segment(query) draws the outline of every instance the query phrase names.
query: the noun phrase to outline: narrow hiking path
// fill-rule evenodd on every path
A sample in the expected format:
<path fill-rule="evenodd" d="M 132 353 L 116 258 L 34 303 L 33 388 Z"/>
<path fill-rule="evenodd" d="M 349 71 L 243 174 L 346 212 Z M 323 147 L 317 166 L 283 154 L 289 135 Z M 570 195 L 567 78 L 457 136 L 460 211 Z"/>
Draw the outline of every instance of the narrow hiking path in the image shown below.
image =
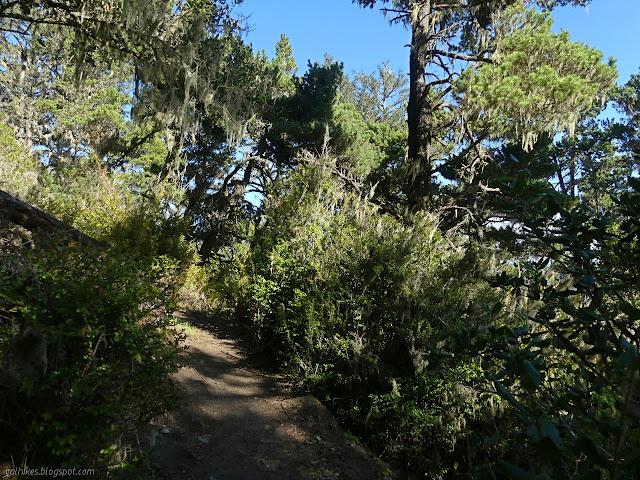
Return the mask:
<path fill-rule="evenodd" d="M 183 406 L 154 421 L 151 442 L 156 446 L 151 461 L 151 478 L 178 480 L 316 480 L 335 479 L 370 480 L 391 478 L 391 473 L 386 465 L 359 446 L 342 431 L 326 408 L 312 396 L 294 396 L 277 376 L 261 371 L 256 360 L 248 358 L 237 339 L 232 327 L 221 320 L 198 314 L 187 314 L 184 319 L 194 326 L 188 330 L 187 347 L 185 354 L 186 366 L 173 377 L 186 391 Z"/>

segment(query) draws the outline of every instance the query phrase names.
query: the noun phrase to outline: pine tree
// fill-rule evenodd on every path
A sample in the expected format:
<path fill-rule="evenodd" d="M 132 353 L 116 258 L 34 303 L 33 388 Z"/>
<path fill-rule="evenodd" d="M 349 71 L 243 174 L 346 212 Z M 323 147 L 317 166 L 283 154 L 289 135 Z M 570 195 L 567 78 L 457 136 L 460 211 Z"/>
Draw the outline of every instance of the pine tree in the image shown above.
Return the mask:
<path fill-rule="evenodd" d="M 418 210 L 433 202 L 435 193 L 434 176 L 445 169 L 462 171 L 462 178 L 471 179 L 478 167 L 487 161 L 486 152 L 481 147 L 485 140 L 496 135 L 491 130 L 470 121 L 486 115 L 486 102 L 483 106 L 481 95 L 473 95 L 470 86 L 490 72 L 496 76 L 501 69 L 508 71 L 503 76 L 507 82 L 523 74 L 524 97 L 536 92 L 535 83 L 527 71 L 510 56 L 531 58 L 541 63 L 550 51 L 530 41 L 544 38 L 543 47 L 551 47 L 554 41 L 563 43 L 568 54 L 550 65 L 549 77 L 558 76 L 554 80 L 570 91 L 564 98 L 569 98 L 581 88 L 570 76 L 587 72 L 594 87 L 586 96 L 591 101 L 613 82 L 613 73 L 598 68 L 600 58 L 590 53 L 578 52 L 578 58 L 573 58 L 575 46 L 569 48 L 567 35 L 557 37 L 549 32 L 548 18 L 524 9 L 524 0 L 380 0 L 353 0 L 366 8 L 379 3 L 386 5 L 383 9 L 392 22 L 401 22 L 411 29 L 412 35 L 409 64 L 410 89 L 407 112 L 408 132 L 408 159 L 411 175 L 403 189 L 405 200 L 412 208 Z M 511 118 L 516 117 L 522 126 L 532 113 L 521 109 L 526 107 L 522 101 L 507 105 L 502 103 Z M 564 4 L 585 5 L 589 0 L 541 0 L 536 3 L 545 10 Z M 559 112 L 567 115 L 566 111 L 556 109 L 563 98 L 545 97 L 544 114 Z M 557 116 L 549 115 L 552 124 L 576 123 L 574 118 L 558 120 Z M 453 94 L 461 91 L 461 85 L 466 85 L 468 96 L 456 99 Z M 516 132 L 525 139 L 526 146 L 530 146 L 531 132 Z M 538 129 L 542 131 L 549 129 L 549 124 L 539 124 Z M 456 80 L 466 70 L 462 81 Z"/>

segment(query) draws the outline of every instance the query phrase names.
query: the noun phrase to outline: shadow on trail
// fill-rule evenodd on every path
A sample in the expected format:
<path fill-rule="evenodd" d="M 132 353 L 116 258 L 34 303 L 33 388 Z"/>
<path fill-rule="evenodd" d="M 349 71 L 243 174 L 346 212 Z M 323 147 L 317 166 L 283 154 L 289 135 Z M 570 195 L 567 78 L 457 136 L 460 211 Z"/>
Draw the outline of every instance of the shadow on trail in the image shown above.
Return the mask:
<path fill-rule="evenodd" d="M 254 357 L 246 354 L 237 341 L 238 326 L 225 324 L 224 319 L 192 314 L 184 317 L 197 329 L 189 336 L 185 359 L 186 366 L 173 377 L 185 390 L 184 402 L 180 408 L 156 420 L 151 441 L 156 446 L 151 460 L 150 475 L 154 479 L 233 480 L 313 480 L 336 479 L 369 480 L 386 477 L 388 470 L 385 465 L 354 444 L 337 425 L 330 413 L 312 396 L 294 397 L 290 391 L 279 385 L 276 377 L 265 372 L 263 363 L 256 366 Z"/>
<path fill-rule="evenodd" d="M 202 330 L 209 332 L 215 337 L 221 340 L 227 340 L 231 342 L 240 349 L 247 367 L 254 369 L 258 369 L 268 374 L 278 374 L 278 368 L 277 363 L 254 342 L 247 326 L 239 323 L 234 319 L 224 316 L 207 314 L 206 312 L 195 312 L 183 312 L 180 317 L 190 324 Z"/>

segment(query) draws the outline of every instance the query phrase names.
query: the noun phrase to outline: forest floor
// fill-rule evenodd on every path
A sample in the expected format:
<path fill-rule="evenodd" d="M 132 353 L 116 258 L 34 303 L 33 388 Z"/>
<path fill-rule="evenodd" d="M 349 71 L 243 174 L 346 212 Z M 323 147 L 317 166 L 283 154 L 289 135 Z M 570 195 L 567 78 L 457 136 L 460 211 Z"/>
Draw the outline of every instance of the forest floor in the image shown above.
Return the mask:
<path fill-rule="evenodd" d="M 296 396 L 281 377 L 271 373 L 265 360 L 248 355 L 237 335 L 237 330 L 225 320 L 195 313 L 185 315 L 188 348 L 185 352 L 185 366 L 173 377 L 186 391 L 182 407 L 153 421 L 148 439 L 153 446 L 149 467 L 150 476 L 155 479 L 188 480 L 319 480 L 332 479 L 371 480 L 392 478 L 391 472 L 385 464 L 360 446 L 340 428 L 328 410 L 314 396 Z"/>

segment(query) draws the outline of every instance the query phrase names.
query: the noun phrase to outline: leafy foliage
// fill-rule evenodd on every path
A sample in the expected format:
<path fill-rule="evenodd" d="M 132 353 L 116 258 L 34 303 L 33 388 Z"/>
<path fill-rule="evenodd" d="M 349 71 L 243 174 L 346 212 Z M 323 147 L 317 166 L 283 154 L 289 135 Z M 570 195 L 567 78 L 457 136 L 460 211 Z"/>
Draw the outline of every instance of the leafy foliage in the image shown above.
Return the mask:
<path fill-rule="evenodd" d="M 396 126 L 403 126 L 405 122 L 406 110 L 406 101 L 408 92 L 407 85 L 408 81 L 402 71 L 394 72 L 389 68 L 389 62 L 378 65 L 376 73 L 368 74 L 362 72 L 354 74 L 352 79 L 346 79 L 341 88 L 341 100 L 355 105 L 365 122 L 374 122 Z"/>
<path fill-rule="evenodd" d="M 478 121 L 480 125 L 476 128 L 487 129 L 493 137 L 521 137 L 524 149 L 531 149 L 540 132 L 566 129 L 573 135 L 576 123 L 588 112 L 595 100 L 601 99 L 606 91 L 612 87 L 618 74 L 612 62 L 608 65 L 602 64 L 602 54 L 597 50 L 576 42 L 569 42 L 569 32 L 551 33 L 552 20 L 550 14 L 522 8 L 511 10 L 505 14 L 510 20 L 522 22 L 522 26 L 507 34 L 498 44 L 491 63 L 475 69 L 467 69 L 457 82 L 457 87 L 462 94 L 461 102 L 466 108 L 471 119 Z"/>
<path fill-rule="evenodd" d="M 225 33 L 236 25 L 230 14 L 230 5 L 223 1 L 127 2 L 111 1 L 103 2 L 26 0 L 7 3 L 0 8 L 0 30 L 6 38 L 28 38 L 41 27 L 51 25 L 69 34 L 72 42 L 73 60 L 77 78 L 82 80 L 86 68 L 101 62 L 123 62 L 133 66 L 141 108 L 136 111 L 143 117 L 149 115 L 155 119 L 161 128 L 168 128 L 167 133 L 192 131 L 197 126 L 201 111 L 193 107 L 198 103 L 206 110 L 211 106 L 229 113 L 225 117 L 231 135 L 239 128 L 235 117 L 237 102 L 229 102 L 217 95 L 221 71 L 217 68 L 225 54 Z M 197 68 L 205 64 L 208 68 Z"/>
<path fill-rule="evenodd" d="M 407 474 L 439 478 L 536 478 L 629 479 L 637 477 L 640 442 L 638 246 L 640 199 L 637 171 L 640 75 L 614 91 L 615 66 L 594 49 L 551 31 L 550 9 L 564 4 L 585 5 L 588 0 L 358 0 L 360 6 L 386 5 L 385 12 L 411 29 L 409 83 L 382 64 L 375 73 L 345 76 L 340 62 L 311 63 L 299 77 L 289 39 L 280 37 L 273 60 L 252 50 L 237 33 L 231 1 L 93 2 L 30 0 L 0 4 L 0 187 L 112 246 L 104 252 L 90 250 L 56 236 L 46 237 L 0 222 L 0 452 L 28 465 L 109 465 L 113 441 L 177 403 L 178 393 L 167 376 L 179 367 L 179 337 L 170 329 L 171 315 L 188 288 L 199 292 L 207 281 L 222 311 L 244 322 L 259 347 L 269 350 L 301 388 L 317 393 L 350 431 Z M 596 119 L 609 93 L 623 117 L 614 121 Z"/>
<path fill-rule="evenodd" d="M 68 168 L 62 185 L 45 171 L 16 144 L 5 126 L 3 151 L 2 164 L 5 169 L 11 168 L 12 154 L 22 162 L 2 187 L 21 195 L 22 181 L 28 174 L 37 180 L 31 186 L 37 204 L 87 232 L 114 245 L 107 251 L 97 251 L 55 236 L 35 235 L 2 222 L 0 233 L 0 373 L 3 385 L 0 403 L 2 461 L 9 460 L 25 465 L 76 466 L 101 465 L 106 469 L 117 452 L 111 446 L 153 417 L 177 405 L 180 393 L 167 377 L 179 367 L 180 337 L 170 326 L 183 285 L 194 286 L 196 257 L 194 248 L 184 240 L 184 225 L 166 216 L 160 205 L 142 201 L 117 177 L 100 170 L 71 175 Z"/>
<path fill-rule="evenodd" d="M 503 272 L 496 278 L 496 285 L 526 298 L 525 309 L 518 309 L 511 321 L 497 319 L 495 326 L 473 340 L 484 363 L 494 365 L 494 374 L 490 377 L 498 394 L 516 411 L 521 426 L 513 440 L 528 445 L 526 458 L 514 452 L 501 464 L 506 470 L 523 472 L 514 478 L 525 478 L 524 470 L 549 475 L 563 474 L 567 478 L 632 478 L 636 469 L 634 452 L 639 440 L 636 434 L 638 397 L 636 379 L 639 368 L 637 326 L 639 318 L 637 286 L 640 277 L 638 251 L 638 232 L 637 211 L 640 206 L 639 181 L 630 177 L 628 191 L 621 195 L 614 206 L 604 212 L 595 212 L 582 202 L 569 211 L 561 206 L 558 193 L 530 194 L 525 180 L 513 184 L 505 193 L 515 200 L 512 204 L 519 220 L 519 233 L 499 232 L 506 239 L 513 235 L 533 250 L 517 274 Z M 499 312 L 499 307 L 489 313 Z"/>
<path fill-rule="evenodd" d="M 19 250 L 4 249 L 2 256 L 0 308 L 2 312 L 2 341 L 1 361 L 4 390 L 2 405 L 2 452 L 19 461 L 53 464 L 85 464 L 95 462 L 99 452 L 108 447 L 115 439 L 176 404 L 178 392 L 167 380 L 167 374 L 177 370 L 179 347 L 168 322 L 171 309 L 171 288 L 163 287 L 159 279 L 170 279 L 173 274 L 173 263 L 167 258 L 141 258 L 112 251 L 107 253 L 86 251 L 78 247 L 52 245 L 27 254 Z"/>
<path fill-rule="evenodd" d="M 454 236 L 443 238 L 436 228 L 437 218 L 425 215 L 407 226 L 379 212 L 363 198 L 349 192 L 327 176 L 336 161 L 326 156 L 306 167 L 275 187 L 278 193 L 266 211 L 267 220 L 253 234 L 250 249 L 239 259 L 232 282 L 225 270 L 225 292 L 238 315 L 245 315 L 258 342 L 277 356 L 304 387 L 316 392 L 354 432 L 368 440 L 375 449 L 397 463 L 436 474 L 450 469 L 451 450 L 468 435 L 467 422 L 479 421 L 486 412 L 479 412 L 480 399 L 466 383 L 478 365 L 441 354 L 459 329 L 470 321 L 479 301 L 487 299 L 487 285 L 475 277 L 475 249 Z"/>

